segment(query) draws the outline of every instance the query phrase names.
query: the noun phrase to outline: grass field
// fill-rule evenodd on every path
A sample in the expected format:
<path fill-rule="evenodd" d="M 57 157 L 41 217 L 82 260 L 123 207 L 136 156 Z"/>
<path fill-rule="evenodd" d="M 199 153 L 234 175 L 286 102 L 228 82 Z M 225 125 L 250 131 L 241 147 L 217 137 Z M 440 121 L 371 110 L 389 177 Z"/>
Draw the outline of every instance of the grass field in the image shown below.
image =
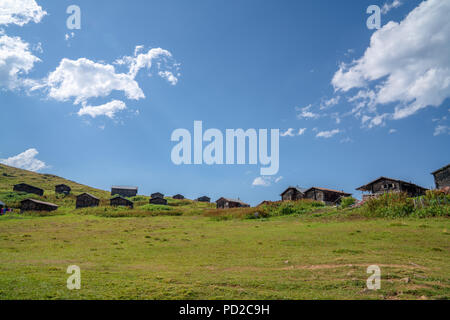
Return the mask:
<path fill-rule="evenodd" d="M 289 203 L 276 209 L 274 214 L 266 218 L 250 219 L 259 208 L 218 211 L 212 209 L 213 205 L 169 199 L 170 207 L 148 206 L 148 198 L 141 196 L 135 199 L 135 210 L 109 208 L 106 204 L 110 194 L 100 190 L 92 190 L 102 197 L 102 207 L 83 210 L 73 209 L 74 196 L 60 198 L 52 192 L 54 181 L 46 180 L 46 197 L 60 204 L 61 208 L 49 215 L 16 213 L 0 217 L 0 299 L 450 299 L 450 221 L 448 217 L 418 218 L 383 218 L 369 217 L 354 211 L 325 208 L 314 202 Z M 11 193 L 12 184 L 27 178 L 28 172 L 16 171 L 13 175 L 9 167 L 0 166 L 0 200 L 14 204 L 18 197 L 28 196 Z M 376 264 L 381 268 L 381 289 L 376 291 L 366 290 L 367 266 Z M 66 289 L 67 269 L 71 264 L 81 267 L 81 290 Z M 33 175 L 38 183 L 44 178 Z M 83 192 L 84 186 L 73 183 Z"/>

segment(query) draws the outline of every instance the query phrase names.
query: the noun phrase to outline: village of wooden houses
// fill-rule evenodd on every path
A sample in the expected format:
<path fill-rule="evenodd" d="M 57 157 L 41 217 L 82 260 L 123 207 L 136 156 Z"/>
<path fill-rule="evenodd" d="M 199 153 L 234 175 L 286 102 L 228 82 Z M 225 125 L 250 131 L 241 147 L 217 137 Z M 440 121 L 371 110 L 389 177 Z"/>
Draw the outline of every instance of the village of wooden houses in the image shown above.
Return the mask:
<path fill-rule="evenodd" d="M 413 183 L 392 178 L 382 176 L 355 189 L 364 193 L 361 200 L 354 199 L 353 207 L 360 207 L 369 199 L 388 193 L 403 193 L 412 198 L 419 197 L 426 194 L 428 189 Z M 339 206 L 344 198 L 352 197 L 352 194 L 343 191 L 320 187 L 313 186 L 308 188 L 296 186 L 288 186 L 280 195 L 280 201 L 296 201 L 304 199 L 308 199 L 320 202 L 327 206 Z M 123 206 L 133 209 L 134 203 L 129 199 L 138 195 L 138 187 L 120 186 L 111 186 L 111 198 L 109 201 L 110 206 L 115 207 Z M 54 211 L 58 209 L 58 205 L 32 198 L 28 198 L 21 201 L 20 206 L 20 212 L 35 211 Z M 441 191 L 445 194 L 450 194 L 450 164 L 445 166 L 431 173 L 433 175 L 436 189 Z M 76 195 L 76 209 L 95 207 L 100 206 L 100 198 L 86 192 Z M 240 199 L 233 199 L 226 197 L 221 197 L 215 201 L 217 209 L 246 208 L 251 206 Z M 20 183 L 13 186 L 13 191 L 36 195 L 42 197 L 45 191 L 37 186 L 35 186 L 25 183 Z M 149 204 L 158 205 L 168 205 L 168 202 L 163 193 L 158 192 L 150 194 Z M 68 185 L 60 184 L 55 186 L 55 194 L 70 195 L 71 189 Z M 211 203 L 210 197 L 203 195 L 193 201 Z M 0 208 L 4 213 L 8 212 L 6 204 L 0 201 Z M 172 199 L 182 200 L 186 198 L 180 194 L 175 194 Z M 263 201 L 259 206 L 272 203 L 272 201 Z"/>

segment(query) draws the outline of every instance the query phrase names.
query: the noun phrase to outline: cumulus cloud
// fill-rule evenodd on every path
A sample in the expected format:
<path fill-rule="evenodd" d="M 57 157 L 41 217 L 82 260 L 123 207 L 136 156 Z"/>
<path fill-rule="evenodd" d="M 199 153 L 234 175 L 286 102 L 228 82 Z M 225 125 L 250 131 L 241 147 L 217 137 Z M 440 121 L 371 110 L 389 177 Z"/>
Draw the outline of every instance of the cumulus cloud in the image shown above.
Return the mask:
<path fill-rule="evenodd" d="M 0 163 L 10 166 L 19 168 L 31 171 L 38 171 L 48 167 L 42 160 L 35 159 L 39 152 L 35 149 L 31 148 L 15 156 L 5 159 L 0 159 Z"/>
<path fill-rule="evenodd" d="M 113 119 L 114 118 L 116 113 L 118 112 L 126 109 L 126 104 L 123 102 L 118 100 L 114 100 L 112 101 L 102 105 L 97 106 L 83 105 L 83 107 L 79 110 L 77 114 L 80 116 L 86 115 L 95 118 L 98 116 L 105 116 L 111 119 Z"/>
<path fill-rule="evenodd" d="M 334 129 L 334 130 L 317 132 L 316 137 L 323 138 L 330 138 L 339 133 L 340 133 L 340 130 L 338 129 Z"/>
<path fill-rule="evenodd" d="M 36 2 L 35 0 L 0 0 L 0 25 L 6 25 L 13 24 L 21 26 L 27 24 L 32 21 L 38 24 L 47 13 Z"/>
<path fill-rule="evenodd" d="M 306 131 L 308 129 L 304 128 L 300 128 L 297 134 L 299 136 L 303 135 Z"/>
<path fill-rule="evenodd" d="M 412 115 L 428 106 L 440 106 L 446 98 L 450 97 L 450 36 L 450 1 L 430 0 L 423 2 L 416 8 L 410 12 L 404 20 L 399 23 L 391 21 L 380 29 L 373 33 L 369 46 L 362 57 L 349 64 L 341 64 L 331 81 L 336 92 L 345 92 L 355 88 L 366 88 L 373 83 L 375 89 L 361 92 L 366 92 L 365 100 L 360 101 L 355 112 L 363 113 L 365 105 L 372 109 L 367 112 L 375 112 L 375 106 L 391 103 L 397 104 L 391 116 L 378 116 L 372 121 L 372 125 L 383 124 L 386 118 L 401 119 Z"/>
<path fill-rule="evenodd" d="M 32 54 L 29 48 L 29 44 L 25 42 L 19 37 L 10 37 L 6 35 L 2 35 L 0 38 L 0 87 L 5 87 L 11 90 L 21 85 L 23 81 L 20 76 L 26 74 L 31 71 L 36 62 L 41 60 Z"/>
<path fill-rule="evenodd" d="M 117 99 L 101 105 L 93 106 L 88 104 L 88 100 L 94 98 L 104 98 L 109 96 L 114 92 L 121 92 L 125 95 L 127 99 L 136 100 L 145 98 L 145 95 L 135 78 L 141 68 L 146 68 L 150 69 L 153 63 L 157 60 L 158 75 L 166 80 L 173 85 L 177 85 L 178 79 L 170 70 L 161 70 L 161 60 L 173 57 L 169 51 L 159 48 L 149 50 L 147 53 L 139 53 L 143 50 L 143 46 L 136 46 L 133 57 L 124 57 L 115 61 L 114 64 L 120 66 L 127 65 L 130 70 L 126 73 L 117 72 L 115 66 L 102 62 L 97 62 L 84 58 L 73 60 L 66 58 L 62 59 L 54 71 L 50 72 L 48 76 L 41 81 L 27 81 L 32 91 L 39 90 L 43 90 L 47 93 L 48 97 L 60 101 L 68 101 L 72 100 L 75 105 L 81 104 L 82 108 L 78 112 L 78 116 L 86 115 L 94 118 L 103 115 L 112 119 L 118 111 L 126 109 L 125 103 Z M 179 65 L 174 63 L 171 67 L 178 71 Z"/>
<path fill-rule="evenodd" d="M 90 98 L 105 97 L 109 95 L 114 91 L 123 91 L 128 99 L 132 99 L 136 100 L 146 97 L 136 81 L 128 74 L 116 73 L 114 66 L 107 64 L 97 63 L 85 58 L 81 58 L 77 60 L 71 60 L 64 57 L 59 65 L 44 81 L 43 87 L 49 90 L 48 95 L 49 97 L 59 101 L 66 101 L 73 98 L 76 105 Z"/>

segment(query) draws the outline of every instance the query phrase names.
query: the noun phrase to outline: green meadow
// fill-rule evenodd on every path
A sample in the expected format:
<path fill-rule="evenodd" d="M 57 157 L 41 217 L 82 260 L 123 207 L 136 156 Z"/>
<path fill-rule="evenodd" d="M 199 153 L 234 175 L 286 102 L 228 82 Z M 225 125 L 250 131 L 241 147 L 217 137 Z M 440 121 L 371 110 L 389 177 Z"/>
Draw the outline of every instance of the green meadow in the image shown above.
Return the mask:
<path fill-rule="evenodd" d="M 148 197 L 139 196 L 134 199 L 135 209 L 109 208 L 107 201 L 110 197 L 107 192 L 82 186 L 73 182 L 76 194 L 83 191 L 94 193 L 102 199 L 100 208 L 74 210 L 74 195 L 65 197 L 54 194 L 54 179 L 66 183 L 62 178 L 53 178 L 1 165 L 0 170 L 0 200 L 12 206 L 29 195 L 12 193 L 12 184 L 24 181 L 45 188 L 46 194 L 38 199 L 55 202 L 61 206 L 57 211 L 49 213 L 14 213 L 0 217 L 0 299 L 450 299 L 450 223 L 447 208 L 425 218 L 423 214 L 404 216 L 396 199 L 395 210 L 402 213 L 400 217 L 391 217 L 379 208 L 343 209 L 328 208 L 314 202 L 299 202 L 245 209 L 215 210 L 214 205 L 185 200 L 169 199 L 169 206 L 148 205 Z M 375 291 L 366 289 L 367 271 L 368 265 L 378 265 L 381 270 L 381 289 Z M 70 275 L 65 272 L 71 264 L 81 268 L 81 290 L 68 290 L 65 283 Z"/>

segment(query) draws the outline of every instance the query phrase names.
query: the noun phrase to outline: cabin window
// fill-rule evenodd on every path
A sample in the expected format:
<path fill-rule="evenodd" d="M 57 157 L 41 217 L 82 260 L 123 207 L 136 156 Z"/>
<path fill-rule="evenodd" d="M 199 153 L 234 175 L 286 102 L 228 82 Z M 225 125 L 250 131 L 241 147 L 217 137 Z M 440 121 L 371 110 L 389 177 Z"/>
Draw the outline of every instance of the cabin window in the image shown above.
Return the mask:
<path fill-rule="evenodd" d="M 390 189 L 395 189 L 395 185 L 393 184 L 384 184 L 383 187 L 383 189 L 387 190 Z"/>

